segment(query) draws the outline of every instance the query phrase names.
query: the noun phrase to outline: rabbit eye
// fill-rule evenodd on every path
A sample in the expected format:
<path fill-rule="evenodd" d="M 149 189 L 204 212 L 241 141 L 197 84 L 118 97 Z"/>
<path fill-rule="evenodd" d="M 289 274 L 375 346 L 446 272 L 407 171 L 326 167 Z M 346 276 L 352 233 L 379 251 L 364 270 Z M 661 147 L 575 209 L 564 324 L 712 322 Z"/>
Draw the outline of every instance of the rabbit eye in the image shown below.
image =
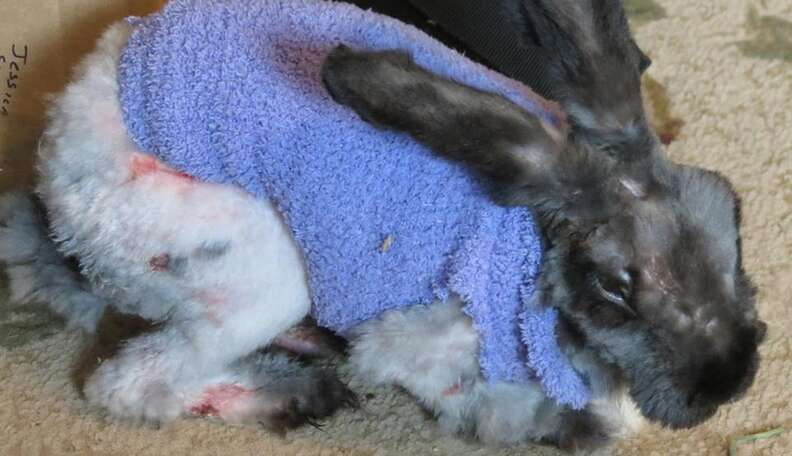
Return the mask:
<path fill-rule="evenodd" d="M 632 278 L 628 271 L 622 270 L 619 274 L 614 276 L 610 275 L 599 275 L 595 277 L 595 283 L 597 290 L 602 297 L 611 302 L 619 305 L 634 314 L 634 312 L 628 303 L 632 293 Z"/>

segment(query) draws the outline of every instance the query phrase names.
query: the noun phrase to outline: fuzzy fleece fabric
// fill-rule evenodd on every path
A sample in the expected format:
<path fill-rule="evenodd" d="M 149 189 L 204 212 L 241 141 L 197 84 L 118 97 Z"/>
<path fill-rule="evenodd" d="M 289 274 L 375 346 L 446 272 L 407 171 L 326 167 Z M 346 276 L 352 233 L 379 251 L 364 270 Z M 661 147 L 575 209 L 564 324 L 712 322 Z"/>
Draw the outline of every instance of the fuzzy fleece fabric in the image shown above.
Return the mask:
<path fill-rule="evenodd" d="M 447 299 L 452 292 L 461 296 L 479 334 L 481 371 L 488 381 L 524 383 L 538 378 L 546 393 L 560 403 L 579 409 L 589 401 L 587 386 L 560 351 L 555 339 L 555 310 L 542 308 L 532 296 L 541 261 L 541 239 L 527 208 L 505 208 L 490 202 L 483 182 L 464 167 L 439 158 L 404 134 L 383 131 L 363 122 L 351 109 L 334 103 L 322 85 L 320 71 L 327 53 L 339 43 L 366 50 L 402 49 L 410 52 L 419 64 L 443 75 L 487 91 L 499 92 L 550 122 L 561 122 L 545 108 L 546 102 L 522 85 L 474 63 L 412 27 L 351 5 L 320 0 L 173 0 L 158 14 L 130 21 L 136 27 L 123 52 L 119 67 L 120 95 L 125 124 L 136 144 L 172 167 L 200 180 L 239 186 L 255 196 L 272 200 L 283 214 L 306 258 L 313 303 L 312 314 L 319 324 L 341 334 L 389 309 Z"/>
<path fill-rule="evenodd" d="M 683 0 L 626 0 L 638 43 L 654 59 L 645 81 L 647 104 L 672 159 L 720 171 L 731 179 L 742 197 L 744 263 L 759 287 L 758 310 L 769 326 L 767 339 L 760 349 L 763 359 L 755 384 L 741 401 L 723 407 L 711 420 L 693 429 L 672 432 L 652 425 L 617 446 L 615 455 L 686 455 L 725 456 L 732 438 L 781 427 L 788 430 L 777 437 L 738 445 L 737 455 L 782 456 L 792 454 L 792 283 L 792 105 L 792 6 L 788 0 L 714 0 L 706 3 Z M 308 427 L 280 437 L 254 428 L 229 426 L 204 419 L 181 420 L 157 430 L 109 420 L 83 402 L 73 385 L 73 371 L 87 338 L 79 332 L 69 330 L 43 306 L 9 307 L 4 287 L 0 287 L 0 424 L 0 455 L 17 456 L 40 455 L 239 455 L 328 456 L 414 455 L 541 456 L 561 454 L 550 448 L 528 445 L 516 448 L 492 448 L 444 434 L 408 395 L 389 387 L 371 388 L 342 370 L 364 403 L 360 411 L 345 410 L 325 423 L 321 430 Z M 51 61 L 42 57 L 55 55 L 74 64 L 108 24 L 127 15 L 143 1 L 105 0 L 100 8 L 84 7 L 86 0 L 69 0 L 68 17 L 51 49 L 32 49 L 29 71 L 51 76 L 51 90 L 66 83 L 65 75 L 52 74 Z M 0 189 L 30 185 L 29 157 L 37 135 L 30 131 L 24 147 L 0 149 Z M 19 133 L 38 123 L 33 122 L 7 125 Z M 61 47 L 63 42 L 78 42 L 77 49 Z M 0 12 L 8 0 L 0 0 Z"/>

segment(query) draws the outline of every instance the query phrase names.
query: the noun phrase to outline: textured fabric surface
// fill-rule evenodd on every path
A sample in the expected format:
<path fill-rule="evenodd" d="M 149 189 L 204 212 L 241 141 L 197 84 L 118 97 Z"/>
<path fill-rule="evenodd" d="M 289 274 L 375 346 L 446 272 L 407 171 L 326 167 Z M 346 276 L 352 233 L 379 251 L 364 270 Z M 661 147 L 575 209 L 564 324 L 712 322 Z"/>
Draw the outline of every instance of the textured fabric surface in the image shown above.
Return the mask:
<path fill-rule="evenodd" d="M 743 238 L 745 265 L 759 285 L 759 312 L 769 325 L 768 339 L 760 350 L 764 359 L 755 384 L 743 400 L 722 408 L 714 418 L 695 429 L 673 432 L 652 427 L 619 445 L 616 455 L 726 455 L 729 438 L 782 426 L 792 429 L 792 303 L 792 142 L 792 5 L 786 0 L 718 0 L 710 2 L 629 0 L 638 42 L 654 61 L 646 81 L 651 106 L 664 137 L 670 141 L 668 152 L 673 159 L 718 170 L 732 179 L 743 200 Z M 67 331 L 42 308 L 10 309 L 0 296 L 0 455 L 205 455 L 228 454 L 251 455 L 558 455 L 558 451 L 536 447 L 509 449 L 489 448 L 442 434 L 435 423 L 423 414 L 408 396 L 391 388 L 369 388 L 352 378 L 352 387 L 362 395 L 363 410 L 345 411 L 327 422 L 321 431 L 311 428 L 295 431 L 282 438 L 251 428 L 235 428 L 201 419 L 180 421 L 158 430 L 109 421 L 82 402 L 72 385 L 71 373 L 83 338 L 77 333 Z M 738 447 L 738 455 L 782 456 L 792 454 L 792 431 L 779 437 Z"/>
<path fill-rule="evenodd" d="M 484 184 L 464 167 L 439 158 L 405 134 L 383 131 L 364 122 L 350 109 L 334 102 L 323 87 L 320 72 L 326 54 L 339 43 L 366 50 L 402 49 L 410 52 L 419 64 L 480 89 L 504 93 L 538 115 L 559 123 L 530 90 L 474 63 L 412 27 L 344 3 L 330 3 L 320 0 L 237 0 L 222 2 L 202 0 L 173 0 L 159 13 L 138 21 L 123 53 L 119 68 L 120 95 L 125 123 L 137 145 L 175 168 L 203 181 L 237 185 L 258 197 L 275 201 L 305 255 L 313 304 L 312 315 L 320 325 L 342 333 L 390 309 L 446 299 L 452 292 L 461 296 L 480 336 L 480 365 L 488 381 L 527 382 L 538 376 L 548 395 L 579 410 L 588 402 L 588 389 L 555 344 L 553 311 L 543 311 L 531 298 L 541 259 L 541 240 L 528 209 L 499 207 L 489 200 Z"/>

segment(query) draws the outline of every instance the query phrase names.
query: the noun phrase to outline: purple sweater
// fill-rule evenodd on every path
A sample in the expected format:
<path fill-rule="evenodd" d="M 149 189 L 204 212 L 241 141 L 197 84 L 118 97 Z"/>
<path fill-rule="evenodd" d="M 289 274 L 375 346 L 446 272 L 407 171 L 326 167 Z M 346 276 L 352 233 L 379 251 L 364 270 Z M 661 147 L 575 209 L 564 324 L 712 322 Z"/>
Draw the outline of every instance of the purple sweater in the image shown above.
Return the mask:
<path fill-rule="evenodd" d="M 588 400 L 588 388 L 560 351 L 554 333 L 557 313 L 531 301 L 541 261 L 541 240 L 531 214 L 526 208 L 504 208 L 491 203 L 478 180 L 462 166 L 438 158 L 406 135 L 380 131 L 361 121 L 353 111 L 332 101 L 320 81 L 320 70 L 324 57 L 338 42 L 364 49 L 407 49 L 422 67 L 480 89 L 497 92 L 550 121 L 558 122 L 529 89 L 466 59 L 412 27 L 347 4 L 310 0 L 172 0 L 162 12 L 143 19 L 130 19 L 136 27 L 120 61 L 120 94 L 126 126 L 137 145 L 174 167 L 206 181 L 236 185 L 258 197 L 272 200 L 282 213 L 306 259 L 313 302 L 312 314 L 321 325 L 343 333 L 391 308 L 431 303 L 455 293 L 461 296 L 480 336 L 480 366 L 487 381 L 525 382 L 538 378 L 548 395 L 561 403 L 580 409 Z"/>

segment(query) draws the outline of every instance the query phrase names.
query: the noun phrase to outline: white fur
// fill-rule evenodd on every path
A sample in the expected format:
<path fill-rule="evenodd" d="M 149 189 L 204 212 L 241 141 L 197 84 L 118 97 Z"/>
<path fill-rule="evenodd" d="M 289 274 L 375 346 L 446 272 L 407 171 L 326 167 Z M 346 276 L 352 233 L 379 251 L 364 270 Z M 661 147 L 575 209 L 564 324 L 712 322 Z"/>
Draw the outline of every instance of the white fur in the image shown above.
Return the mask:
<path fill-rule="evenodd" d="M 279 333 L 301 320 L 311 308 L 302 257 L 280 217 L 271 204 L 258 200 L 233 187 L 190 182 L 159 171 L 133 177 L 133 161 L 147 158 L 128 138 L 122 124 L 116 84 L 116 62 L 130 30 L 124 23 L 112 27 L 99 42 L 98 49 L 77 69 L 78 78 L 55 103 L 40 155 L 41 182 L 38 190 L 50 213 L 53 230 L 65 253 L 79 257 L 85 274 L 94 281 L 96 292 L 109 299 L 122 311 L 153 319 L 168 317 L 168 324 L 159 332 L 134 340 L 116 358 L 106 361 L 86 385 L 86 397 L 117 415 L 151 419 L 169 419 L 180 413 L 182 403 L 171 398 L 178 383 L 211 374 L 268 342 Z M 189 262 L 180 274 L 151 270 L 152 259 L 165 254 Z M 201 247 L 214 242 L 228 243 L 228 251 L 217 259 L 206 260 L 195 254 Z"/>
<path fill-rule="evenodd" d="M 545 396 L 538 384 L 487 383 L 482 379 L 477 361 L 478 337 L 470 319 L 462 311 L 462 303 L 455 297 L 446 302 L 439 302 L 427 307 L 420 306 L 387 312 L 379 318 L 363 324 L 355 330 L 350 360 L 356 371 L 372 382 L 378 384 L 398 384 L 414 394 L 420 402 L 434 413 L 443 427 L 452 432 L 471 433 L 486 443 L 515 444 L 544 437 L 556 429 L 561 409 Z M 612 433 L 619 437 L 625 437 L 638 429 L 642 423 L 642 418 L 624 389 L 617 389 L 594 399 L 591 411 L 602 418 Z"/>
<path fill-rule="evenodd" d="M 535 385 L 488 384 L 481 378 L 476 356 L 478 349 L 478 337 L 470 319 L 462 313 L 460 299 L 454 298 L 448 302 L 387 312 L 380 318 L 363 324 L 356 330 L 350 361 L 358 372 L 370 381 L 380 384 L 399 384 L 416 396 L 424 405 L 436 414 L 442 426 L 450 431 L 473 433 L 486 442 L 513 443 L 525 440 L 535 426 L 532 422 L 536 410 L 544 397 Z"/>
<path fill-rule="evenodd" d="M 302 319 L 311 308 L 303 258 L 280 216 L 269 202 L 258 200 L 233 187 L 199 183 L 181 178 L 165 169 L 136 175 L 135 164 L 152 158 L 136 148 L 124 130 L 118 100 L 116 66 L 120 51 L 131 31 L 127 24 L 113 26 L 77 70 L 75 80 L 53 104 L 50 125 L 41 146 L 39 161 L 41 178 L 38 191 L 47 208 L 53 232 L 63 254 L 79 257 L 82 273 L 90 280 L 93 296 L 77 282 L 67 284 L 79 299 L 62 300 L 58 311 L 90 330 L 107 301 L 123 312 L 165 322 L 159 329 L 130 341 L 116 356 L 104 361 L 85 384 L 87 400 L 109 410 L 113 416 L 165 421 L 190 412 L 213 387 L 231 385 L 257 394 L 243 393 L 218 415 L 231 422 L 252 421 L 284 398 L 266 392 L 274 377 L 299 378 L 298 372 L 277 358 L 245 357 Z M 401 384 L 437 415 L 443 427 L 456 432 L 472 432 L 486 442 L 515 443 L 547 435 L 557 422 L 557 410 L 550 405 L 538 385 L 489 384 L 482 380 L 477 360 L 478 340 L 470 320 L 461 312 L 458 298 L 428 306 L 391 312 L 357 329 L 351 360 L 358 371 L 373 382 Z M 6 261 L 46 242 L 37 238 L 0 242 L 0 253 Z M 623 415 L 620 400 L 604 397 L 596 403 L 609 418 Z M 39 285 L 23 282 L 25 275 L 33 276 L 31 269 L 19 269 L 14 282 L 28 294 Z M 208 245 L 227 247 L 211 258 L 197 254 Z M 64 272 L 63 264 L 52 275 Z M 42 297 L 56 299 L 52 292 Z"/>

